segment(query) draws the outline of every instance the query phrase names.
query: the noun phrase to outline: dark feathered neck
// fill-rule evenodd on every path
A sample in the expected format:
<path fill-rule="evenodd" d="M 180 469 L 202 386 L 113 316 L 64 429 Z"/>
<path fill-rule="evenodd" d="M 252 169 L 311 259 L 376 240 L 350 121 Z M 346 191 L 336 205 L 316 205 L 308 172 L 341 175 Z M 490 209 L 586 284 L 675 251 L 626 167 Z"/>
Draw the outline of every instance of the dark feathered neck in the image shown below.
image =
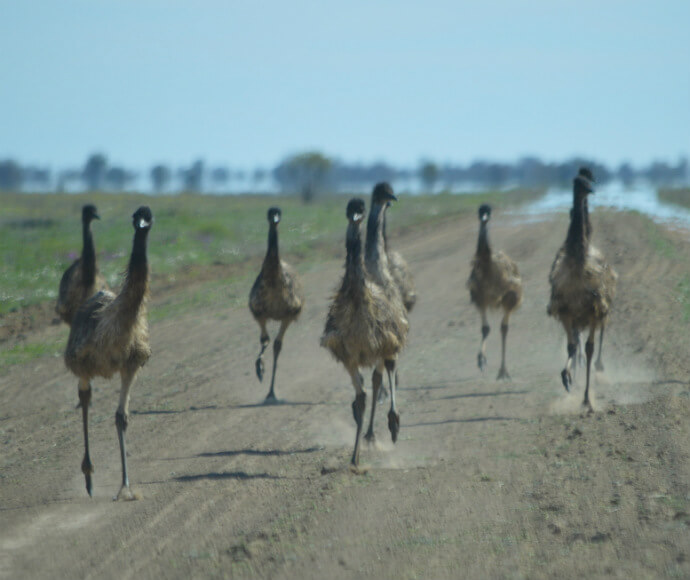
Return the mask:
<path fill-rule="evenodd" d="M 383 223 L 385 219 L 385 215 L 386 205 L 379 203 L 374 203 L 371 208 L 367 224 L 365 252 L 365 259 L 368 267 L 373 275 L 375 270 L 387 266 L 387 262 L 383 229 Z"/>
<path fill-rule="evenodd" d="M 95 283 L 96 269 L 96 261 L 95 248 L 91 228 L 91 224 L 90 220 L 83 220 L 82 227 L 83 241 L 83 245 L 81 257 L 82 281 L 85 286 L 89 286 Z"/>
<path fill-rule="evenodd" d="M 341 289 L 341 293 L 345 293 L 353 297 L 361 296 L 364 286 L 364 271 L 360 223 L 350 222 L 347 229 L 346 236 L 346 256 L 345 273 Z"/>
<path fill-rule="evenodd" d="M 149 272 L 147 250 L 148 229 L 136 229 L 134 237 L 132 251 L 124 284 L 118 298 L 119 307 L 123 324 L 133 324 L 139 314 L 142 305 L 148 293 L 148 282 Z"/>
<path fill-rule="evenodd" d="M 267 250 L 264 262 L 264 268 L 270 270 L 274 270 L 278 267 L 280 258 L 279 257 L 278 232 L 277 224 L 271 223 L 269 226 L 268 237 Z"/>
<path fill-rule="evenodd" d="M 476 255 L 481 259 L 487 260 L 491 258 L 491 250 L 489 242 L 488 229 L 488 222 L 480 221 L 480 227 L 478 237 Z"/>
<path fill-rule="evenodd" d="M 572 212 L 572 216 L 565 244 L 566 254 L 575 260 L 579 263 L 584 263 L 587 243 L 584 219 L 584 208 L 586 196 L 575 193 L 574 198 Z"/>

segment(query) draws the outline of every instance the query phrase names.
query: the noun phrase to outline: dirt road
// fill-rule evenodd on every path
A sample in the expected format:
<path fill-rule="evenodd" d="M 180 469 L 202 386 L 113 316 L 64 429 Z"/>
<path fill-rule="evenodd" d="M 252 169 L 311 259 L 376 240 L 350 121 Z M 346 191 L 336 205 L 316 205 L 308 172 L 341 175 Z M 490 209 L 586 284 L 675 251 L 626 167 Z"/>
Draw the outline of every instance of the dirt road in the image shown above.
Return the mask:
<path fill-rule="evenodd" d="M 513 318 L 508 341 L 509 384 L 494 381 L 500 361 L 499 318 L 493 317 L 486 374 L 475 368 L 481 328 L 464 286 L 475 244 L 475 216 L 444 223 L 394 240 L 415 273 L 420 299 L 411 317 L 410 344 L 401 359 L 401 434 L 395 447 L 390 441 L 384 412 L 378 414 L 376 446 L 363 446 L 361 460 L 372 468 L 366 475 L 352 475 L 347 468 L 355 432 L 350 405 L 354 395 L 346 373 L 318 345 L 329 297 L 341 277 L 342 260 L 301 267 L 308 299 L 301 321 L 288 330 L 281 357 L 276 391 L 284 405 L 265 407 L 261 403 L 269 387 L 253 375 L 260 334 L 246 307 L 231 307 L 225 302 L 152 325 L 153 356 L 134 386 L 128 441 L 132 484 L 145 498 L 132 502 L 113 502 L 121 477 L 114 419 L 119 381 L 96 381 L 91 414 L 92 458 L 96 467 L 94 499 L 87 496 L 80 468 L 83 449 L 76 383 L 59 358 L 44 358 L 0 378 L 0 577 L 11 579 L 70 578 L 461 578 L 629 578 L 690 577 L 689 357 L 674 291 L 678 279 L 688 271 L 684 233 L 668 234 L 669 256 L 651 245 L 639 215 L 602 213 L 594 217 L 595 241 L 620 273 L 619 291 L 604 350 L 605 371 L 594 376 L 594 415 L 581 413 L 583 371 L 572 394 L 567 396 L 558 377 L 566 356 L 563 330 L 545 315 L 548 267 L 566 232 L 566 215 L 528 223 L 495 210 L 491 233 L 494 246 L 504 248 L 518 262 L 525 285 L 524 304 Z M 39 331 L 68 335 L 65 326 Z M 165 296 L 154 296 L 152 310 Z"/>

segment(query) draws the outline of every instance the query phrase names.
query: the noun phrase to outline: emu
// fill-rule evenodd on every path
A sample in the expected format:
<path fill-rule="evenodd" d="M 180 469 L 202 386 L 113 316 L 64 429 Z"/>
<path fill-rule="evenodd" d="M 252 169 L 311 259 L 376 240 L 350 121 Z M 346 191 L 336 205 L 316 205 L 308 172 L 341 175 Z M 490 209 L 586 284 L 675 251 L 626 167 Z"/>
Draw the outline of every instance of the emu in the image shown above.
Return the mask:
<path fill-rule="evenodd" d="M 486 365 L 486 343 L 490 330 L 487 317 L 487 309 L 503 309 L 503 315 L 501 323 L 502 348 L 501 365 L 497 379 L 511 380 L 506 367 L 506 342 L 511 314 L 520 306 L 522 299 L 522 283 L 517 266 L 503 251 L 493 252 L 489 243 L 488 230 L 492 209 L 487 203 L 479 206 L 478 215 L 480 225 L 476 252 L 472 262 L 471 272 L 467 284 L 472 302 L 480 312 L 482 336 L 477 360 L 479 369 L 483 371 Z"/>
<path fill-rule="evenodd" d="M 367 222 L 365 252 L 365 264 L 367 275 L 382 288 L 397 318 L 404 321 L 405 327 L 409 328 L 403 294 L 404 290 L 394 277 L 386 248 L 385 235 L 386 214 L 393 201 L 398 201 L 390 185 L 385 182 L 379 182 L 374 187 L 371 197 L 371 210 Z M 366 440 L 372 443 L 375 439 L 373 427 L 376 408 L 376 404 L 379 400 L 379 395 L 385 395 L 385 389 L 382 385 L 383 367 L 375 368 L 372 374 L 373 400 L 369 427 L 365 436 Z M 395 393 L 391 391 L 391 411 L 388 417 L 390 430 L 395 443 L 399 429 L 399 415 L 397 411 L 395 400 Z M 396 360 L 385 361 L 384 367 L 393 369 L 397 388 L 399 377 Z"/>
<path fill-rule="evenodd" d="M 281 210 L 277 207 L 271 207 L 267 213 L 269 227 L 267 252 L 260 272 L 251 289 L 249 297 L 249 308 L 254 318 L 260 326 L 261 332 L 260 338 L 261 350 L 255 364 L 258 380 L 262 381 L 265 370 L 263 356 L 270 340 L 266 325 L 269 319 L 280 321 L 280 327 L 273 344 L 273 365 L 270 389 L 265 401 L 267 403 L 277 403 L 274 389 L 278 358 L 281 351 L 283 338 L 289 325 L 299 317 L 304 303 L 304 296 L 301 282 L 296 272 L 284 261 L 280 259 L 278 244 L 278 225 L 281 219 Z"/>
<path fill-rule="evenodd" d="M 592 410 L 589 394 L 591 365 L 594 348 L 594 337 L 596 330 L 606 323 L 615 294 L 617 278 L 617 274 L 605 260 L 601 252 L 592 245 L 586 235 L 586 224 L 584 216 L 585 200 L 593 191 L 591 182 L 579 174 L 573 181 L 573 201 L 572 216 L 565 242 L 557 254 L 553 264 L 549 278 L 551 289 L 551 298 L 546 312 L 561 322 L 566 333 L 568 358 L 565 367 L 561 373 L 563 385 L 568 392 L 572 384 L 571 368 L 577 349 L 577 341 L 580 331 L 588 329 L 588 337 L 585 344 L 586 364 L 586 384 L 583 405 Z"/>
<path fill-rule="evenodd" d="M 100 218 L 94 205 L 89 204 L 82 206 L 82 232 L 83 244 L 81 256 L 74 261 L 64 272 L 60 281 L 58 297 L 55 310 L 59 317 L 70 326 L 76 312 L 85 301 L 99 291 L 108 289 L 105 279 L 99 272 L 96 262 L 96 256 L 91 225 L 92 220 Z"/>
<path fill-rule="evenodd" d="M 125 433 L 128 425 L 130 390 L 137 372 L 147 361 L 152 353 L 149 344 L 147 314 L 147 303 L 149 291 L 149 267 L 147 255 L 147 239 L 154 218 L 149 207 L 141 206 L 133 215 L 134 236 L 131 255 L 123 284 L 117 296 L 108 291 L 101 291 L 88 300 L 77 312 L 72 323 L 65 354 L 65 363 L 69 370 L 78 377 L 79 400 L 82 411 L 85 450 L 82 467 L 89 496 L 93 494 L 92 476 L 94 468 L 89 455 L 88 412 L 92 394 L 91 381 L 96 376 L 109 378 L 118 371 L 121 378 L 120 398 L 115 417 L 122 467 L 122 485 L 116 499 L 137 499 L 129 487 Z"/>
<path fill-rule="evenodd" d="M 356 395 L 352 405 L 353 414 L 356 425 L 356 436 L 351 462 L 352 471 L 359 471 L 359 459 L 360 439 L 366 405 L 366 394 L 360 368 L 375 367 L 381 376 L 385 367 L 391 388 L 391 408 L 389 412 L 389 428 L 395 443 L 399 428 L 399 418 L 395 406 L 395 392 L 391 374 L 394 370 L 394 362 L 405 343 L 408 327 L 406 318 L 400 315 L 399 309 L 391 303 L 383 288 L 372 280 L 364 268 L 361 235 L 361 223 L 365 214 L 365 201 L 354 197 L 347 205 L 346 257 L 345 270 L 341 285 L 331 303 L 320 344 L 330 352 L 336 360 L 342 363 L 350 376 Z M 372 404 L 375 408 L 376 392 L 379 385 L 374 381 L 374 396 Z"/>

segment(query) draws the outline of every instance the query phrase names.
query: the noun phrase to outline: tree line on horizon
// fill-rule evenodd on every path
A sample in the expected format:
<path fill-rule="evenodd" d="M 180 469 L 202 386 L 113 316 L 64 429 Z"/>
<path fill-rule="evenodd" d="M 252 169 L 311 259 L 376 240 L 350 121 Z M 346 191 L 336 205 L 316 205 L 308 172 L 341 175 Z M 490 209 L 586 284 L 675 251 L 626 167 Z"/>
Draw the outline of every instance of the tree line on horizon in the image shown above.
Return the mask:
<path fill-rule="evenodd" d="M 590 159 L 576 157 L 560 162 L 546 162 L 535 156 L 524 157 L 512 163 L 478 160 L 466 165 L 421 160 L 416 167 L 398 167 L 384 162 L 364 163 L 351 163 L 330 157 L 318 151 L 309 151 L 287 156 L 272 169 L 258 168 L 249 171 L 222 165 L 208 166 L 201 158 L 187 166 L 175 167 L 162 163 L 155 164 L 143 173 L 111 163 L 103 152 L 90 154 L 81 168 L 54 171 L 49 168 L 22 164 L 12 159 L 0 160 L 0 190 L 22 192 L 133 191 L 142 187 L 142 177 L 149 185 L 149 190 L 156 193 L 191 192 L 197 193 L 229 191 L 232 183 L 240 183 L 246 193 L 269 190 L 301 195 L 305 201 L 310 201 L 320 194 L 369 188 L 374 182 L 387 181 L 402 185 L 403 189 L 416 189 L 425 192 L 449 191 L 470 185 L 476 188 L 497 189 L 508 187 L 545 187 L 557 185 L 567 186 L 581 165 L 589 165 L 600 185 L 616 180 L 629 187 L 641 179 L 655 187 L 686 186 L 690 181 L 688 159 L 683 157 L 674 162 L 654 161 L 643 167 L 636 167 L 629 163 L 622 163 L 614 168 Z"/>

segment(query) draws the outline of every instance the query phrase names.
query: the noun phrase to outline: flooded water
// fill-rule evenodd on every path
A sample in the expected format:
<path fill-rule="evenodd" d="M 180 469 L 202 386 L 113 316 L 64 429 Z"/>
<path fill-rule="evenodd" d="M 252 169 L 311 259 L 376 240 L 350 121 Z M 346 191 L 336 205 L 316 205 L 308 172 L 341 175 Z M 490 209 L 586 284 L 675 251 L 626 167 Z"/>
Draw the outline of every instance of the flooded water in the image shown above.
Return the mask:
<path fill-rule="evenodd" d="M 630 188 L 625 188 L 619 183 L 614 182 L 603 186 L 595 186 L 595 193 L 589 197 L 589 206 L 593 212 L 598 208 L 612 208 L 620 210 L 634 210 L 652 217 L 656 221 L 688 228 L 690 224 L 690 210 L 676 205 L 663 202 L 659 199 L 655 188 L 643 185 L 637 185 Z M 556 212 L 568 212 L 572 204 L 572 190 L 567 190 L 560 188 L 550 188 L 543 197 L 515 211 L 515 213 L 523 215 L 534 216 Z"/>

